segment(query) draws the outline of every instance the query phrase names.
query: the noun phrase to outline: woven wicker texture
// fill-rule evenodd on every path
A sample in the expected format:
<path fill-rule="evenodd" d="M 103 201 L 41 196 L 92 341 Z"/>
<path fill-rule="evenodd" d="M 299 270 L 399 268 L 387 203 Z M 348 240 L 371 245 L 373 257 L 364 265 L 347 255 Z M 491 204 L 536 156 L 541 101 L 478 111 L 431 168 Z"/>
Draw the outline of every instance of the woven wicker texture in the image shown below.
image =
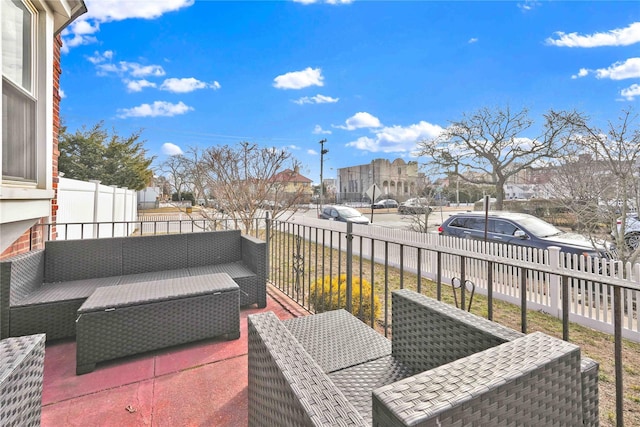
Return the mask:
<path fill-rule="evenodd" d="M 0 261 L 0 337 L 46 333 L 48 340 L 75 336 L 76 311 L 84 300 L 98 287 L 215 273 L 229 273 L 239 286 L 242 305 L 256 304 L 260 307 L 266 307 L 266 243 L 255 238 L 243 236 L 237 239 L 238 231 L 228 232 L 224 231 L 178 235 L 57 241 L 47 242 L 45 251 L 39 250 Z M 193 238 L 201 248 L 215 248 L 226 255 L 243 249 L 236 262 L 209 269 L 205 266 L 195 267 L 195 271 L 188 271 L 187 247 Z M 234 247 L 223 247 L 233 241 Z M 125 270 L 132 272 L 123 276 Z M 255 265 L 260 271 L 252 270 Z M 48 280 L 56 283 L 42 283 Z M 200 257 L 199 252 L 191 252 Z"/>
<path fill-rule="evenodd" d="M 12 305 L 17 303 L 33 292 L 37 290 L 43 282 L 44 274 L 44 250 L 39 250 L 16 256 L 6 263 L 10 266 L 10 279 L 11 283 L 10 296 L 9 300 Z"/>
<path fill-rule="evenodd" d="M 146 282 L 139 282 L 112 287 L 98 288 L 84 303 L 78 311 L 78 315 L 86 313 L 114 308 L 122 308 L 175 299 L 204 295 L 216 292 L 234 291 L 239 288 L 234 281 L 226 274 L 215 274 L 213 275 L 191 276 Z"/>
<path fill-rule="evenodd" d="M 156 283 L 145 284 L 141 283 L 122 285 L 123 292 L 119 294 L 120 301 L 112 294 L 99 291 L 121 288 L 102 288 L 95 292 L 79 310 L 80 314 L 76 323 L 76 349 L 77 375 L 94 370 L 95 363 L 116 358 L 223 335 L 233 340 L 240 336 L 238 287 L 227 275 L 224 281 L 224 286 L 215 286 L 215 280 L 206 280 L 208 276 L 202 276 L 194 282 L 192 277 L 181 279 L 169 279 L 173 284 L 169 286 L 160 286 Z M 101 307 L 110 306 L 108 311 L 89 311 Z M 167 289 L 174 291 L 174 297 L 170 300 Z M 206 295 L 201 292 L 206 285 L 210 290 Z M 235 288 L 227 288 L 231 283 Z M 97 294 L 97 299 L 91 300 Z M 219 288 L 229 289 L 223 291 Z M 156 292 L 155 296 L 150 294 Z"/>
<path fill-rule="evenodd" d="M 123 241 L 135 239 L 115 238 L 111 239 L 92 239 L 82 240 L 48 241 L 45 244 L 45 282 L 49 283 L 66 281 L 70 281 L 100 277 L 118 276 L 123 274 L 122 265 L 122 247 Z"/>
<path fill-rule="evenodd" d="M 194 276 L 205 274 L 212 274 L 225 273 L 232 277 L 238 285 L 240 289 L 240 305 L 245 306 L 250 304 L 259 303 L 261 298 L 266 298 L 266 282 L 259 286 L 257 275 L 242 262 L 235 262 L 235 263 L 194 267 L 189 268 L 189 273 Z"/>
<path fill-rule="evenodd" d="M 39 333 L 45 333 L 47 341 L 75 336 L 75 321 L 77 317 L 77 311 L 85 300 L 85 298 L 73 300 L 59 301 L 54 303 L 40 304 L 36 305 L 12 307 L 10 313 L 10 336 L 17 336 L 28 335 L 36 331 Z"/>
<path fill-rule="evenodd" d="M 45 346 L 45 335 L 33 335 L 0 340 L 0 425 L 4 427 L 31 427 L 40 426 L 42 386 L 44 368 Z"/>
<path fill-rule="evenodd" d="M 375 360 L 329 374 L 329 377 L 337 388 L 343 393 L 346 398 L 358 411 L 363 417 L 368 424 L 372 424 L 372 390 L 408 377 L 412 374 L 411 370 L 395 359 L 391 355 Z"/>
<path fill-rule="evenodd" d="M 156 271 L 171 270 L 175 270 L 186 268 L 188 264 L 187 259 L 187 235 L 180 234 L 176 235 L 160 235 L 144 236 L 123 239 L 122 248 L 122 274 L 126 275 Z"/>
<path fill-rule="evenodd" d="M 195 276 L 206 274 L 225 273 L 234 278 L 256 278 L 256 273 L 240 261 L 226 264 L 211 265 L 196 267 L 190 267 L 188 271 L 190 275 Z"/>
<path fill-rule="evenodd" d="M 368 425 L 354 407 L 334 385 L 322 369 L 302 347 L 287 328 L 282 324 L 274 313 L 269 312 L 248 316 L 249 333 L 248 370 L 248 405 L 249 427 L 296 426 L 363 426 Z"/>
<path fill-rule="evenodd" d="M 180 269 L 176 270 L 171 270 L 157 271 L 142 273 L 126 275 L 121 277 L 118 284 L 122 285 L 134 283 L 145 282 L 178 278 L 186 277 L 190 276 L 188 269 Z"/>
<path fill-rule="evenodd" d="M 249 299 L 250 303 L 255 302 L 260 309 L 266 307 L 266 291 L 265 293 L 267 278 L 267 251 L 266 242 L 250 236 L 243 236 L 242 241 L 242 260 L 250 269 L 256 273 L 255 284 L 252 289 L 253 292 L 249 292 L 250 296 Z"/>
<path fill-rule="evenodd" d="M 578 347 L 538 332 L 470 356 L 378 389 L 373 392 L 373 407 L 374 425 L 387 426 L 404 426 L 408 425 L 435 426 L 473 425 L 480 426 L 512 425 L 549 426 L 582 426 L 581 383 L 579 372 L 580 366 L 580 352 Z"/>
<path fill-rule="evenodd" d="M 336 310 L 318 314 L 286 320 L 282 322 L 291 332 L 296 339 L 321 367 L 326 374 L 332 372 L 379 358 L 391 354 L 391 343 L 383 336 L 357 319 L 345 310 Z"/>
<path fill-rule="evenodd" d="M 599 426 L 599 405 L 598 382 L 598 376 L 599 364 L 593 360 L 585 357 L 583 357 L 581 361 L 582 398 L 583 406 L 583 421 L 585 426 L 595 427 Z"/>
<path fill-rule="evenodd" d="M 392 307 L 393 356 L 417 372 L 425 371 L 511 340 L 519 338 L 522 334 L 493 322 L 409 290 L 399 290 L 392 293 Z"/>
<path fill-rule="evenodd" d="M 14 303 L 13 306 L 16 307 L 60 301 L 88 298 L 97 288 L 114 286 L 119 284 L 120 280 L 119 276 L 114 277 L 105 277 L 49 284 L 49 283 L 43 284 L 37 291 L 33 292 L 21 300 Z"/>
<path fill-rule="evenodd" d="M 44 250 L 36 250 L 7 259 L 0 262 L 0 338 L 5 338 L 10 336 L 10 305 L 13 304 L 38 289 L 42 284 L 44 272 Z"/>
<path fill-rule="evenodd" d="M 188 263 L 187 267 L 195 267 L 219 264 L 233 263 L 242 260 L 241 234 L 239 230 L 231 230 L 227 231 L 221 231 L 197 233 L 189 234 L 187 251 L 188 257 Z"/>

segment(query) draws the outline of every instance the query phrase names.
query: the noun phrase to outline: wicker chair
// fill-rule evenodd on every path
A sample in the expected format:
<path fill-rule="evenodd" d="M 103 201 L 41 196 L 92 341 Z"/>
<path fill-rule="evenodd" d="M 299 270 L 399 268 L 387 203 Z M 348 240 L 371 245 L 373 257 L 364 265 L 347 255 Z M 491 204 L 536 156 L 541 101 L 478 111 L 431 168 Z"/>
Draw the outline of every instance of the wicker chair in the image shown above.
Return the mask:
<path fill-rule="evenodd" d="M 540 333 L 525 335 L 411 291 L 401 290 L 393 293 L 393 338 L 392 343 L 343 310 L 283 321 L 271 313 L 249 315 L 249 426 L 277 425 L 282 426 L 366 425 L 386 426 L 425 425 L 496 425 L 507 422 L 513 425 L 598 425 L 597 364 L 589 359 L 581 360 L 579 347 Z"/>

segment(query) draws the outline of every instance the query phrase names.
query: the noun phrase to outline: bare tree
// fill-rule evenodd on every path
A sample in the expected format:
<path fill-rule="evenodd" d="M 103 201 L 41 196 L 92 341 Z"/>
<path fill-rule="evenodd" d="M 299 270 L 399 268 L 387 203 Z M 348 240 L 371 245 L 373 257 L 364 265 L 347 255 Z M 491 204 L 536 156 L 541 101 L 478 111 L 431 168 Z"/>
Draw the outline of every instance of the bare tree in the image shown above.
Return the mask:
<path fill-rule="evenodd" d="M 189 159 L 182 154 L 169 156 L 164 162 L 162 162 L 158 168 L 159 175 L 163 176 L 169 184 L 174 192 L 177 193 L 178 200 L 181 200 L 181 194 L 189 189 L 189 179 L 191 167 L 191 163 Z"/>
<path fill-rule="evenodd" d="M 630 109 L 622 111 L 621 115 L 616 122 L 608 122 L 606 130 L 590 125 L 587 120 L 575 121 L 580 135 L 575 141 L 575 155 L 567 158 L 557 170 L 551 182 L 551 188 L 555 197 L 561 200 L 566 207 L 573 213 L 580 229 L 594 240 L 605 238 L 610 234 L 615 242 L 617 255 L 623 261 L 636 262 L 640 257 L 640 247 L 633 245 L 632 233 L 625 233 L 625 227 L 618 228 L 618 222 L 625 225 L 631 211 L 638 212 L 640 191 L 640 130 L 637 125 L 639 117 Z"/>
<path fill-rule="evenodd" d="M 307 195 L 303 187 L 291 184 L 290 176 L 297 173 L 298 165 L 289 152 L 274 148 L 261 148 L 252 143 L 243 142 L 233 146 L 213 146 L 202 150 L 190 149 L 186 156 L 188 157 L 188 173 L 190 186 L 203 194 L 208 190 L 214 197 L 219 211 L 238 223 L 242 223 L 243 228 L 249 233 L 253 230 L 256 218 L 266 209 L 270 210 L 274 218 L 291 213 L 295 208 Z M 217 217 L 204 209 L 200 214 L 216 223 Z"/>
<path fill-rule="evenodd" d="M 462 119 L 452 122 L 438 137 L 418 142 L 418 155 L 427 157 L 444 172 L 458 177 L 464 181 L 475 184 L 491 185 L 495 187 L 496 201 L 496 209 L 501 210 L 503 206 L 505 184 L 510 177 L 542 160 L 548 161 L 562 157 L 573 135 L 576 123 L 580 123 L 581 115 L 575 111 L 565 112 L 558 112 L 551 110 L 544 115 L 544 124 L 540 135 L 531 139 L 523 135 L 532 128 L 533 123 L 526 108 L 513 113 L 509 107 L 493 110 L 485 107 L 470 115 L 463 114 Z"/>

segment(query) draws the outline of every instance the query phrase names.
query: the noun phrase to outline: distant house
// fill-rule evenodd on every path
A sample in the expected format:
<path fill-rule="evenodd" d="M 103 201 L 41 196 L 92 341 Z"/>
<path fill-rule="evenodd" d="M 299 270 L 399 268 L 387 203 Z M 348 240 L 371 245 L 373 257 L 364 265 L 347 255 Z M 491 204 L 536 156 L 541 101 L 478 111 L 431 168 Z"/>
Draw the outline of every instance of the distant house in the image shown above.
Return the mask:
<path fill-rule="evenodd" d="M 2 103 L 0 183 L 0 259 L 41 247 L 44 241 L 41 229 L 32 227 L 39 222 L 55 222 L 57 209 L 58 147 L 60 90 L 59 85 L 61 70 L 60 63 L 61 31 L 79 16 L 87 11 L 83 0 L 26 0 L 8 1 L 2 0 L 0 29 L 2 33 L 0 63 L 2 70 Z"/>
<path fill-rule="evenodd" d="M 294 195 L 299 194 L 306 199 L 310 199 L 313 193 L 312 184 L 312 180 L 304 176 L 299 173 L 299 168 L 295 166 L 294 170 L 287 169 L 273 176 L 270 181 L 276 189 L 275 198 L 282 199 Z"/>

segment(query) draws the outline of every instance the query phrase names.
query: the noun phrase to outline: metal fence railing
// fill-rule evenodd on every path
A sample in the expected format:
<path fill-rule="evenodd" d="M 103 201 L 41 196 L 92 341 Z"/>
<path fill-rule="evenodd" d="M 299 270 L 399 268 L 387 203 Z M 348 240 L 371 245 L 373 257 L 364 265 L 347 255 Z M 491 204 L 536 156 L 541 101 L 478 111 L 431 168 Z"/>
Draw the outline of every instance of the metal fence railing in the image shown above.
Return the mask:
<path fill-rule="evenodd" d="M 568 340 L 571 332 L 570 321 L 611 334 L 614 344 L 616 407 L 615 418 L 617 425 L 623 425 L 623 403 L 625 392 L 623 384 L 622 347 L 623 338 L 640 342 L 638 303 L 640 299 L 640 266 L 607 260 L 564 255 L 556 249 L 533 250 L 403 230 L 319 220 L 297 216 L 286 221 L 266 217 L 251 222 L 250 227 L 241 222 L 230 219 L 209 220 L 171 219 L 119 223 L 43 224 L 49 238 L 87 238 L 153 234 L 197 232 L 208 230 L 241 228 L 245 232 L 266 240 L 268 245 L 269 281 L 292 300 L 311 312 L 321 309 L 344 307 L 386 335 L 392 334 L 391 315 L 391 292 L 396 289 L 409 288 L 455 304 L 466 309 L 483 303 L 482 313 L 493 321 L 495 300 L 500 299 L 519 306 L 521 331 L 528 332 L 528 310 L 536 310 L 561 319 L 563 339 Z"/>

